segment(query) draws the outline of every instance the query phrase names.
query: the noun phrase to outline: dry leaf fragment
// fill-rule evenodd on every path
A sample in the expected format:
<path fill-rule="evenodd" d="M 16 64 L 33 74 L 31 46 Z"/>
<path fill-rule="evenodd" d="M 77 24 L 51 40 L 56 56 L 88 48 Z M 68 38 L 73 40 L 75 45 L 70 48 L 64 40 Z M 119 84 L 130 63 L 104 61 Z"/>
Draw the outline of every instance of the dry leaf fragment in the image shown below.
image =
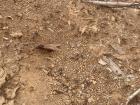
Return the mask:
<path fill-rule="evenodd" d="M 4 40 L 8 40 L 8 38 L 7 37 L 3 37 Z"/>
<path fill-rule="evenodd" d="M 17 16 L 22 17 L 23 16 L 22 13 L 18 12 L 17 15 Z"/>
<path fill-rule="evenodd" d="M 2 29 L 5 30 L 10 28 L 8 26 L 4 26 Z"/>
<path fill-rule="evenodd" d="M 91 29 L 96 33 L 98 31 L 100 30 L 96 27 L 98 26 L 92 26 Z"/>
<path fill-rule="evenodd" d="M 109 65 L 111 70 L 115 72 L 115 74 L 121 78 L 125 78 L 126 76 L 125 75 L 121 70 L 111 59 L 106 57 L 107 56 L 103 56 L 103 60 Z"/>
<path fill-rule="evenodd" d="M 97 62 L 102 65 L 106 65 L 107 63 L 101 59 Z"/>
<path fill-rule="evenodd" d="M 124 51 L 118 46 L 116 46 L 112 44 L 110 44 L 112 48 L 114 48 L 118 53 L 122 55 L 126 54 L 125 51 Z"/>
<path fill-rule="evenodd" d="M 12 16 L 8 16 L 7 18 L 13 20 L 13 17 Z"/>
<path fill-rule="evenodd" d="M 71 23 L 69 19 L 68 21 L 68 25 L 71 25 Z"/>
<path fill-rule="evenodd" d="M 84 27 L 79 31 L 81 31 L 81 35 L 84 33 L 87 27 L 86 25 L 85 27 Z"/>
<path fill-rule="evenodd" d="M 48 75 L 48 71 L 47 71 L 44 69 L 43 68 L 44 73 Z"/>
<path fill-rule="evenodd" d="M 41 49 L 51 51 L 59 51 L 60 50 L 61 44 L 43 44 L 45 45 L 40 45 L 35 48 L 37 49 Z"/>

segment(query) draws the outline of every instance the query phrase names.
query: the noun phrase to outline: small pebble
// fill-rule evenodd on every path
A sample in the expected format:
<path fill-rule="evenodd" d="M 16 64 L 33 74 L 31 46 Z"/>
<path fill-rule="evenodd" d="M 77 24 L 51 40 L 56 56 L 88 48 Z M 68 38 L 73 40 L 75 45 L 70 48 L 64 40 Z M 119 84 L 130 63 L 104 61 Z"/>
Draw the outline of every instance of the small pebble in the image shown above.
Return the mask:
<path fill-rule="evenodd" d="M 53 64 L 51 64 L 51 66 L 53 69 L 55 65 Z"/>
<path fill-rule="evenodd" d="M 24 102 L 22 105 L 26 105 Z"/>
<path fill-rule="evenodd" d="M 94 32 L 97 32 L 98 30 L 99 29 L 95 26 L 93 26 L 91 27 Z"/>
<path fill-rule="evenodd" d="M 72 49 L 74 46 L 75 48 L 75 43 L 73 41 L 71 44 Z"/>
<path fill-rule="evenodd" d="M 111 21 L 115 21 L 115 17 L 113 15 L 111 18 Z"/>
<path fill-rule="evenodd" d="M 22 17 L 22 15 L 19 11 L 17 14 L 17 16 Z"/>
<path fill-rule="evenodd" d="M 132 88 L 136 87 L 134 86 L 136 85 L 131 85 Z"/>
<path fill-rule="evenodd" d="M 11 42 L 13 42 L 12 38 L 10 41 Z"/>
<path fill-rule="evenodd" d="M 43 27 L 41 25 L 39 28 L 40 31 L 43 31 Z"/>
<path fill-rule="evenodd" d="M 77 43 L 77 47 L 80 47 L 81 45 L 81 43 Z"/>
<path fill-rule="evenodd" d="M 48 99 L 46 95 L 45 94 L 44 98 L 46 101 Z"/>
<path fill-rule="evenodd" d="M 140 67 L 138 71 L 140 72 Z"/>
<path fill-rule="evenodd" d="M 91 96 L 89 99 L 88 97 L 88 101 L 90 104 L 93 100 L 93 98 Z"/>
<path fill-rule="evenodd" d="M 125 79 L 126 82 L 130 82 L 131 80 L 128 78 Z"/>
<path fill-rule="evenodd" d="M 14 37 L 18 38 L 24 35 L 19 31 L 15 31 L 17 32 L 13 32 L 10 34 L 13 38 Z"/>
<path fill-rule="evenodd" d="M 8 26 L 4 26 L 2 29 L 5 30 L 10 28 Z"/>
<path fill-rule="evenodd" d="M 3 105 L 5 102 L 5 98 L 2 96 L 0 96 L 0 105 Z"/>
<path fill-rule="evenodd" d="M 97 82 L 93 80 L 92 83 L 95 85 Z"/>
<path fill-rule="evenodd" d="M 81 84 L 81 87 L 84 88 L 84 84 Z"/>

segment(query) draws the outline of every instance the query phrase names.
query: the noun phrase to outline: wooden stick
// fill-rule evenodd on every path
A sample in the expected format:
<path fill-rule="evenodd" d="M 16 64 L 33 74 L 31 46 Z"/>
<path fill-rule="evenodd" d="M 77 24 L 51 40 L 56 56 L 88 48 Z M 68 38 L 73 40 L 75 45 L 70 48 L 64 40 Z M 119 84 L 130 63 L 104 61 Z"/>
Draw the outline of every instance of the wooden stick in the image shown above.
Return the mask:
<path fill-rule="evenodd" d="M 128 97 L 126 104 L 127 105 L 128 105 L 128 104 L 134 97 L 140 93 L 140 87 L 138 90 Z"/>
<path fill-rule="evenodd" d="M 110 7 L 135 7 L 140 8 L 140 3 L 136 2 L 132 3 L 120 2 L 109 2 L 99 1 L 87 0 L 87 2 L 90 2 L 96 5 L 100 5 Z"/>

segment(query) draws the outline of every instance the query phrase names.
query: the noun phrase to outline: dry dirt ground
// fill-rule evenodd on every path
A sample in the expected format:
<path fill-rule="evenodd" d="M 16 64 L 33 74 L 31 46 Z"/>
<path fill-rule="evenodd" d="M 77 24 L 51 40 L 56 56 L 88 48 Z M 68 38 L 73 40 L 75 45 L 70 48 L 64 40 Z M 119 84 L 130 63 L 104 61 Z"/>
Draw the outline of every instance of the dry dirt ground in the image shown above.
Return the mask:
<path fill-rule="evenodd" d="M 132 8 L 108 8 L 100 6 L 96 6 L 90 3 L 84 3 L 79 0 L 0 0 L 0 105 L 125 105 L 128 97 L 133 93 L 140 88 L 140 15 L 140 10 Z M 61 47 L 59 51 L 50 51 L 42 49 L 34 49 L 39 45 L 45 45 L 50 44 L 61 44 Z M 104 60 L 104 57 L 111 59 L 124 74 L 129 76 L 122 78 L 112 70 L 112 66 Z M 140 105 L 140 96 L 138 95 L 132 99 L 129 105 Z"/>

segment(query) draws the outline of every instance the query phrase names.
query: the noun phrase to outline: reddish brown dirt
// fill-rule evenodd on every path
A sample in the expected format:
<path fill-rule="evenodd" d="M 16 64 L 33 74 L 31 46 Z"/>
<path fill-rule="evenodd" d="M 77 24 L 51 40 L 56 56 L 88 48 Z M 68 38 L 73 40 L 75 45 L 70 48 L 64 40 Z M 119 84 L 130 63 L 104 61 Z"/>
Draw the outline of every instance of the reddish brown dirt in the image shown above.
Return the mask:
<path fill-rule="evenodd" d="M 6 73 L 0 81 L 3 81 L 0 91 L 0 105 L 121 105 L 125 105 L 128 97 L 138 89 L 140 88 L 140 36 L 140 13 L 138 9 L 130 8 L 109 8 L 98 6 L 88 3 L 84 3 L 79 0 L 0 0 L 0 23 L 0 70 Z M 99 59 L 103 59 L 103 55 L 110 56 L 115 63 L 125 74 L 132 75 L 137 78 L 129 78 L 119 79 L 117 75 L 112 71 L 108 65 L 103 65 L 99 63 Z M 35 47 L 41 44 L 44 45 L 51 43 L 56 44 L 61 44 L 61 50 L 52 52 L 44 50 L 35 49 Z M 9 98 L 5 89 L 14 89 L 18 87 L 14 98 Z M 133 105 L 139 105 L 140 103 L 139 94 L 128 104 Z M 111 45 L 119 46 L 126 54 L 121 55 L 116 50 L 111 47 Z M 21 33 L 21 37 L 14 36 L 10 34 L 16 32 Z M 4 97 L 5 101 L 3 104 L 1 97 Z M 15 100 L 12 104 L 8 104 L 11 100 Z"/>

